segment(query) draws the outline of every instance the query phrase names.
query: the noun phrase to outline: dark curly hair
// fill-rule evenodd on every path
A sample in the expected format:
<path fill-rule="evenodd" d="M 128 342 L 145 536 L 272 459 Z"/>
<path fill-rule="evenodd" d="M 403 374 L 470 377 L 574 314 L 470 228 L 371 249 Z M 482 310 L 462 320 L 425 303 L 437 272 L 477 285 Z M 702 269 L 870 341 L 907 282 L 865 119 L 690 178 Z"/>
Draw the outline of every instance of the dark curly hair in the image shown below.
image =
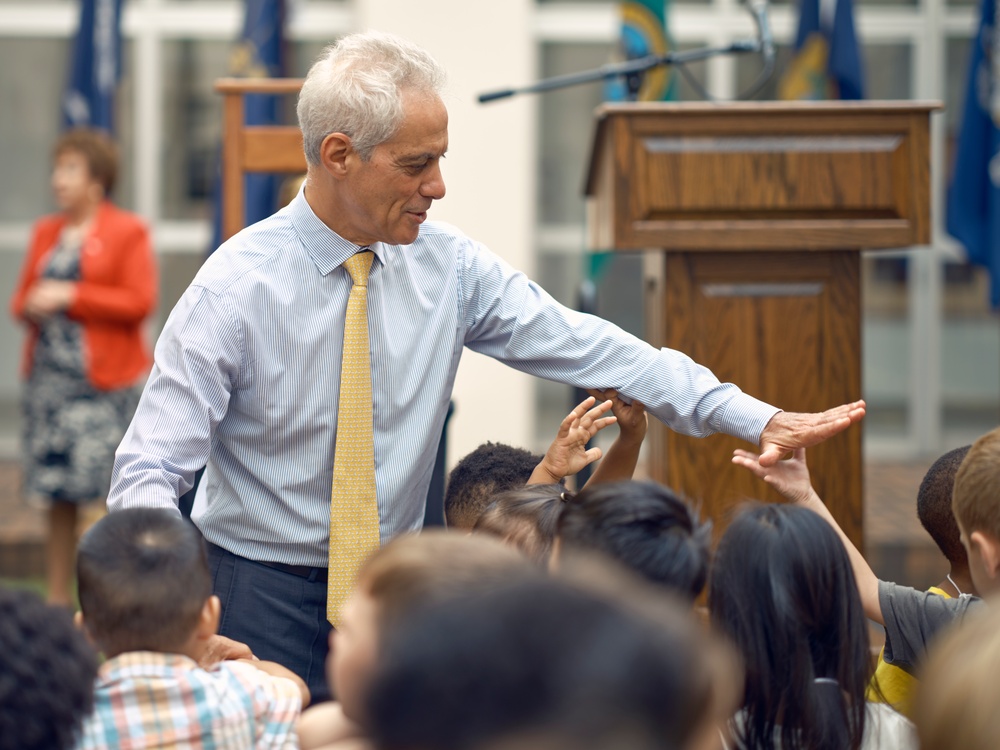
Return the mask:
<path fill-rule="evenodd" d="M 920 522 L 952 565 L 963 568 L 968 566 L 967 554 L 960 540 L 960 533 L 952 509 L 952 494 L 958 469 L 971 447 L 967 445 L 944 454 L 936 460 L 927 472 L 922 481 L 917 494 L 917 512 Z"/>
<path fill-rule="evenodd" d="M 480 516 L 497 494 L 524 486 L 530 478 L 534 469 L 543 457 L 526 450 L 499 443 L 486 442 L 460 460 L 450 473 L 444 503 L 446 520 L 449 527 L 471 530 Z"/>
<path fill-rule="evenodd" d="M 47 605 L 33 592 L 0 588 L 0 750 L 67 750 L 75 745 L 84 719 L 92 711 L 97 662 L 96 653 L 73 623 L 69 611 Z"/>

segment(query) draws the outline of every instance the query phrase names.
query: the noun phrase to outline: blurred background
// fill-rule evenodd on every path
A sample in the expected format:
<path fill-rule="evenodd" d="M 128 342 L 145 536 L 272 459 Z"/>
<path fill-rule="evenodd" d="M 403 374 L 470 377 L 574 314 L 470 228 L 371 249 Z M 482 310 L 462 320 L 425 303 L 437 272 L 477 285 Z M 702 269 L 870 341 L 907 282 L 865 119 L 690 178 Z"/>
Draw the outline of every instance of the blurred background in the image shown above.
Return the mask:
<path fill-rule="evenodd" d="M 476 93 L 597 67 L 612 60 L 621 35 L 620 8 L 608 0 L 424 0 L 287 0 L 284 22 L 285 75 L 301 78 L 323 46 L 345 32 L 372 27 L 399 33 L 423 45 L 450 70 L 451 147 L 444 167 L 450 193 L 430 218 L 453 222 L 533 277 L 557 299 L 575 307 L 581 282 L 591 277 L 597 286 L 597 312 L 642 337 L 641 257 L 620 253 L 594 261 L 586 248 L 583 179 L 592 134 L 593 110 L 607 95 L 599 83 L 479 106 Z M 902 570 L 894 579 L 923 585 L 924 566 L 933 564 L 914 516 L 914 496 L 924 469 L 943 451 L 969 442 L 1000 422 L 1000 328 L 989 304 L 989 277 L 983 269 L 966 263 L 965 249 L 945 232 L 944 197 L 951 175 L 980 7 L 970 0 L 857 0 L 853 9 L 867 99 L 939 100 L 945 108 L 933 116 L 932 147 L 934 231 L 933 244 L 863 257 L 863 394 L 870 410 L 864 422 L 869 552 Z M 162 276 L 161 304 L 150 334 L 154 338 L 174 303 L 191 279 L 212 243 L 213 200 L 221 126 L 221 103 L 212 82 L 234 70 L 245 9 L 242 0 L 125 0 L 121 19 L 122 71 L 115 107 L 115 126 L 124 164 L 115 201 L 145 217 L 152 228 Z M 48 188 L 50 149 L 61 128 L 59 113 L 79 17 L 76 0 L 0 0 L 0 295 L 8 299 L 21 265 L 33 219 L 53 208 Z M 569 388 L 525 377 L 468 353 L 459 374 L 449 440 L 450 463 L 488 438 L 542 450 L 571 406 Z M 22 335 L 8 315 L 0 320 L 0 458 L 4 470 L 0 491 L 0 577 L 30 568 L 32 515 L 18 504 L 19 357 Z M 667 28 L 675 48 L 686 49 L 754 37 L 753 19 L 736 0 L 689 0 L 668 5 Z M 720 100 L 733 99 L 754 81 L 762 66 L 756 56 L 718 57 L 688 67 L 694 82 L 678 77 L 674 91 L 679 100 L 702 99 L 701 87 Z M 771 10 L 779 69 L 756 98 L 776 98 L 781 73 L 792 56 L 799 14 L 797 5 L 776 1 Z M 290 122 L 294 102 L 281 107 Z"/>

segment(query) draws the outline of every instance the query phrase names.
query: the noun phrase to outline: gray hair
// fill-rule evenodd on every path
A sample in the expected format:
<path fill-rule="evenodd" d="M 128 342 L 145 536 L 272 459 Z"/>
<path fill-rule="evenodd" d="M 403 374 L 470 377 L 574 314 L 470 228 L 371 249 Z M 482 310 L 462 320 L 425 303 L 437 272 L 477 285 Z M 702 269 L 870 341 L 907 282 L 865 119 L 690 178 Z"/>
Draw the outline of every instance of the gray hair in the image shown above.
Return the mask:
<path fill-rule="evenodd" d="M 381 32 L 367 31 L 346 36 L 326 48 L 307 75 L 298 98 L 297 115 L 302 132 L 305 156 L 309 165 L 319 165 L 321 143 L 331 133 L 340 132 L 350 137 L 353 147 L 364 161 L 369 160 L 376 146 L 392 138 L 401 126 L 403 118 L 402 91 L 407 89 L 440 94 L 445 82 L 445 70 L 425 51 L 404 39 Z"/>

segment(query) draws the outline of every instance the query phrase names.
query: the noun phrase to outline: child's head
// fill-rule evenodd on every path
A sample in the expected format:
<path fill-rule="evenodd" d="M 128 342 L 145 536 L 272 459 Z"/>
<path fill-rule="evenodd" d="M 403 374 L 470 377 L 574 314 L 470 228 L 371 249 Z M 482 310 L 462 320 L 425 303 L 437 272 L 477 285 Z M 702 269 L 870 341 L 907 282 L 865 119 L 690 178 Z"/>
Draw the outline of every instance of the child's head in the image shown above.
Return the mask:
<path fill-rule="evenodd" d="M 528 451 L 503 444 L 487 442 L 460 460 L 450 473 L 444 501 L 444 507 L 447 526 L 458 529 L 471 530 L 480 516 L 497 493 L 525 486 L 534 469 L 543 458 Z"/>
<path fill-rule="evenodd" d="M 79 596 L 85 629 L 107 657 L 125 652 L 142 650 L 189 654 L 193 638 L 202 630 L 216 631 L 219 601 L 212 595 L 212 584 L 203 541 L 195 526 L 167 509 L 133 508 L 110 514 L 94 525 L 80 540 L 77 559 Z"/>
<path fill-rule="evenodd" d="M 717 643 L 697 626 L 690 613 L 676 606 L 654 621 L 629 608 L 560 580 L 539 578 L 456 599 L 424 610 L 390 635 L 369 698 L 372 736 L 379 750 L 441 750 L 511 748 L 594 750 L 624 747 L 640 749 L 693 747 L 692 741 L 706 731 L 713 733 L 719 707 Z"/>
<path fill-rule="evenodd" d="M 938 458 L 927 472 L 922 481 L 917 494 L 917 511 L 919 520 L 951 565 L 953 570 L 965 571 L 968 567 L 968 559 L 960 538 L 960 534 L 952 509 L 952 497 L 956 474 L 971 446 L 967 446 L 950 451 Z"/>
<path fill-rule="evenodd" d="M 594 485 L 585 488 L 562 509 L 558 525 L 558 546 L 555 557 L 570 553 L 595 551 L 605 554 L 643 577 L 693 601 L 701 591 L 706 580 L 710 537 L 710 523 L 700 523 L 696 512 L 669 489 L 654 482 L 628 481 Z"/>
<path fill-rule="evenodd" d="M 1000 427 L 977 439 L 969 450 L 956 475 L 953 493 L 952 508 L 967 552 L 971 577 L 977 591 L 983 596 L 1000 588 Z"/>
<path fill-rule="evenodd" d="M 0 588 L 0 750 L 67 750 L 74 747 L 80 726 L 93 707 L 94 681 L 97 671 L 97 656 L 65 610 L 48 606 L 34 593 Z"/>
<path fill-rule="evenodd" d="M 564 486 L 559 484 L 540 484 L 499 493 L 480 516 L 473 528 L 474 532 L 493 536 L 518 549 L 530 559 L 544 567 L 548 563 L 557 529 L 559 516 L 569 496 Z"/>
<path fill-rule="evenodd" d="M 338 630 L 331 635 L 331 652 L 328 664 L 328 677 L 346 715 L 356 721 L 363 721 L 362 700 L 379 654 L 382 635 L 426 606 L 455 597 L 489 589 L 519 576 L 533 574 L 533 567 L 524 557 L 496 540 L 481 536 L 469 536 L 440 531 L 426 531 L 420 534 L 398 537 L 370 557 L 359 573 L 357 587 L 347 603 Z"/>
<path fill-rule="evenodd" d="M 997 709 L 996 688 L 997 675 L 1000 671 L 1000 608 L 992 607 L 965 619 L 932 647 L 917 690 L 914 715 L 921 750 L 994 750 L 1000 746 L 1000 713 Z"/>
<path fill-rule="evenodd" d="M 741 746 L 770 747 L 776 730 L 782 735 L 780 745 L 787 750 L 858 747 L 864 730 L 864 693 L 871 669 L 866 621 L 847 553 L 835 532 L 817 513 L 792 505 L 754 505 L 740 513 L 722 536 L 713 562 L 709 592 L 711 622 L 734 642 L 746 665 L 744 713 L 733 729 Z"/>

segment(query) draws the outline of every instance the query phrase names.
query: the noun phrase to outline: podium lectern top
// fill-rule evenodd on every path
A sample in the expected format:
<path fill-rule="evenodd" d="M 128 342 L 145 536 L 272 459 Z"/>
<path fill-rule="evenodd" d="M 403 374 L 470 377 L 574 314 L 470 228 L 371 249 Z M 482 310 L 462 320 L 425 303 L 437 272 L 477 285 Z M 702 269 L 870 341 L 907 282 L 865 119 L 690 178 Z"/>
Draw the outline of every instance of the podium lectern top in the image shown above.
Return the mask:
<path fill-rule="evenodd" d="M 929 112 L 942 108 L 937 102 L 830 102 L 650 103 L 601 105 L 596 112 L 596 129 L 585 192 L 590 198 L 590 241 L 594 248 L 629 250 L 658 248 L 676 250 L 820 250 L 900 247 L 930 242 Z"/>

